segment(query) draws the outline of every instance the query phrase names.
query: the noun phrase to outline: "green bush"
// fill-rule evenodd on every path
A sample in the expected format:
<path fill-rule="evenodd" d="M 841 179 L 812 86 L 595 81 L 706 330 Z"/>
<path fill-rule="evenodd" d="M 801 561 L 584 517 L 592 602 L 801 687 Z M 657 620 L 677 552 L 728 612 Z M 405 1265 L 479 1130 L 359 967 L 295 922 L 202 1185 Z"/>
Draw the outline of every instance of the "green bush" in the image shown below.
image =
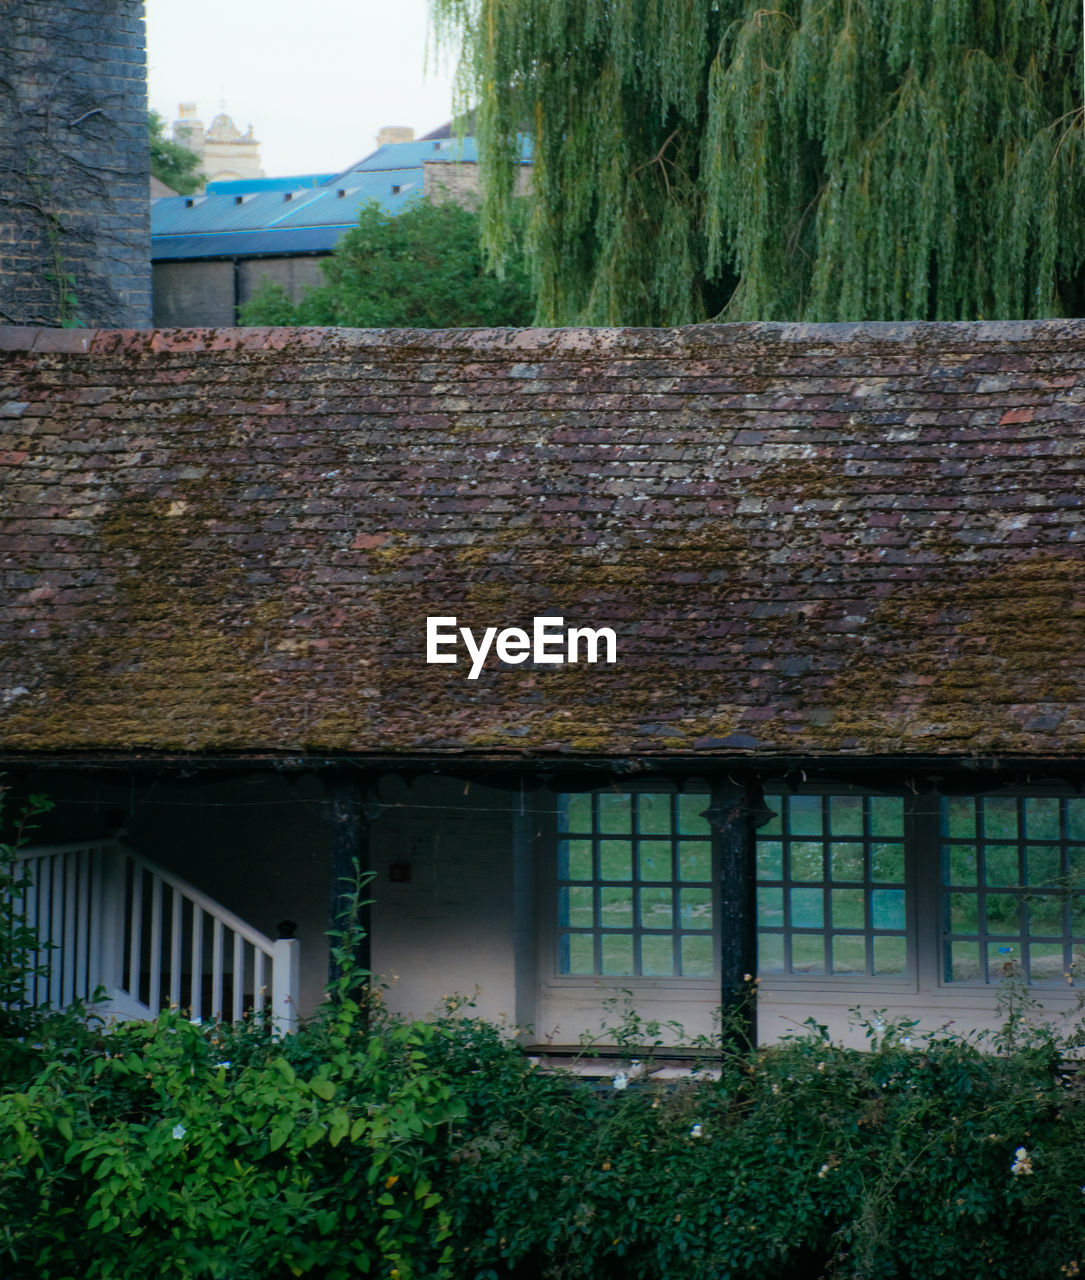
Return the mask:
<path fill-rule="evenodd" d="M 427 1023 L 398 1020 L 358 990 L 356 909 L 332 947 L 341 970 L 324 1009 L 296 1035 L 278 1039 L 260 1018 L 231 1027 L 198 1026 L 172 1011 L 151 1024 L 88 1025 L 73 1015 L 43 1016 L 18 1042 L 0 1098 L 0 1274 L 7 1280 L 143 1280 L 148 1276 L 266 1280 L 374 1275 L 394 1280 L 607 1280 L 785 1280 L 818 1276 L 878 1280 L 946 1276 L 1056 1278 L 1085 1270 L 1085 1087 L 1065 1061 L 1082 1041 L 1033 1022 L 1023 989 L 1011 982 L 1003 1031 L 987 1043 L 950 1035 L 920 1038 L 911 1024 L 868 1022 L 868 1051 L 832 1044 L 818 1025 L 776 1047 L 743 1050 L 732 1035 L 715 1041 L 719 1078 L 663 1083 L 628 1068 L 597 1084 L 532 1068 L 509 1035 L 458 1007 Z M 612 1034 L 633 1056 L 650 1054 L 657 1029 L 631 1015 Z"/>

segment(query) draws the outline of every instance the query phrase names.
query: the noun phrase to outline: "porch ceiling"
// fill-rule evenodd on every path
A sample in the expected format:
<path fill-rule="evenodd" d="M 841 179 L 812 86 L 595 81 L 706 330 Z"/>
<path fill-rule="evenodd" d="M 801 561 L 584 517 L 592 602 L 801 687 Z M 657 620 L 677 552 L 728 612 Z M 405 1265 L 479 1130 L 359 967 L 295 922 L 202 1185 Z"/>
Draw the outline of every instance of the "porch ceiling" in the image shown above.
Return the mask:
<path fill-rule="evenodd" d="M 1080 755 L 1085 748 L 1082 497 L 1085 474 L 1085 321 L 994 324 L 698 326 L 680 330 L 426 331 L 273 330 L 65 331 L 0 328 L 0 751 L 331 752 L 535 752 L 677 754 Z M 470 628 L 529 626 L 537 614 L 616 631 L 617 664 L 499 665 L 491 658 L 476 681 L 468 666 L 425 663 L 426 615 L 453 615 Z"/>

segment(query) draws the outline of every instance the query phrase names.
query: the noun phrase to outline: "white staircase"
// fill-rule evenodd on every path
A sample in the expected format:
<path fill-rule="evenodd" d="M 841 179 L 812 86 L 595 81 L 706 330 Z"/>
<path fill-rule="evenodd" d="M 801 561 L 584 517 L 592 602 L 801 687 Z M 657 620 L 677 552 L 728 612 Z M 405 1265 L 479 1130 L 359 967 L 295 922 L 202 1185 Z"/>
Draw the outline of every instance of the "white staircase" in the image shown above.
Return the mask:
<path fill-rule="evenodd" d="M 248 1012 L 269 1012 L 279 1035 L 296 1029 L 299 986 L 299 943 L 294 939 L 270 939 L 176 875 L 153 863 L 117 839 L 23 848 L 16 854 L 15 873 L 24 872 L 30 883 L 14 904 L 16 912 L 25 910 L 27 924 L 36 929 L 42 948 L 35 959 L 46 973 L 27 977 L 27 1003 L 61 1009 L 77 999 L 109 1019 L 153 1019 L 164 1006 L 182 1008 L 194 1019 L 238 1021 Z M 92 1005 L 97 988 L 104 988 L 109 1003 Z"/>

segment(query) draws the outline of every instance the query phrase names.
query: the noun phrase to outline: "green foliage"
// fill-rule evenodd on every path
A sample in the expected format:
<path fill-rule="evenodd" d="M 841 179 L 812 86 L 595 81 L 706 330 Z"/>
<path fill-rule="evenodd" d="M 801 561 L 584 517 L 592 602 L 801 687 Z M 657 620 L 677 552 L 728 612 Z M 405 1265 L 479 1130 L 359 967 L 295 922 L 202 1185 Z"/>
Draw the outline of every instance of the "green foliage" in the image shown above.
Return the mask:
<path fill-rule="evenodd" d="M 10 838 L 0 840 L 0 1070 L 9 1056 L 11 1041 L 27 1034 L 36 1026 L 41 1012 L 26 1003 L 27 978 L 43 972 L 43 967 L 34 963 L 40 944 L 37 932 L 29 925 L 23 896 L 30 883 L 29 875 L 16 864 L 17 852 L 27 843 L 29 832 L 35 828 L 35 819 L 52 808 L 52 802 L 42 795 L 30 795 L 16 818 Z M 0 823 L 3 818 L 5 788 L 0 784 Z"/>
<path fill-rule="evenodd" d="M 404 327 L 417 328 L 520 326 L 530 323 L 533 309 L 524 267 L 517 257 L 510 262 L 502 277 L 487 273 L 479 243 L 479 214 L 451 203 L 436 205 L 420 199 L 392 217 L 374 202 L 360 210 L 359 223 L 340 239 L 333 254 L 321 263 L 326 283 L 308 291 L 295 306 L 281 286 L 266 282 L 242 310 L 242 322 L 247 325 L 323 325 L 374 328 Z"/>
<path fill-rule="evenodd" d="M 364 877 L 356 876 L 333 948 L 339 972 L 324 1008 L 296 1034 L 278 1040 L 264 1018 L 221 1027 L 195 1025 L 176 1012 L 107 1029 L 64 1014 L 40 1022 L 0 1089 L 0 1270 L 7 1280 L 206 1280 L 344 1280 L 363 1275 L 412 1280 L 787 1280 L 816 1275 L 846 1280 L 906 1280 L 955 1274 L 1028 1280 L 1080 1273 L 1085 1226 L 1085 1081 L 1064 1062 L 1085 1040 L 1080 1026 L 1063 1035 L 1036 1018 L 1024 985 L 1011 979 L 1004 994 L 1006 1025 L 986 1043 L 951 1035 L 918 1036 L 914 1021 L 888 1022 L 878 1013 L 864 1023 L 869 1049 L 844 1049 L 811 1019 L 806 1031 L 768 1049 L 738 1048 L 741 1011 L 729 1011 L 712 1046 L 717 1077 L 666 1082 L 650 1076 L 662 1028 L 625 1008 L 608 1038 L 650 1067 L 639 1074 L 632 1064 L 598 1083 L 534 1069 L 508 1035 L 470 1014 L 470 1001 L 449 998 L 444 1014 L 428 1024 L 393 1018 L 371 997 L 360 1001 L 357 958 Z"/>
<path fill-rule="evenodd" d="M 483 217 L 487 249 L 498 260 L 507 250 L 519 130 L 534 137 L 534 199 L 528 239 L 542 323 L 669 325 L 706 319 L 835 321 L 1006 318 L 1082 313 L 1085 236 L 1085 169 L 1081 103 L 1081 7 L 1073 0 L 836 0 L 785 0 L 770 8 L 739 0 L 431 0 L 439 39 L 460 48 L 460 101 L 478 100 L 476 131 L 488 181 Z"/>
<path fill-rule="evenodd" d="M 201 159 L 196 153 L 169 138 L 166 133 L 165 121 L 156 111 L 151 110 L 148 116 L 151 162 L 151 173 L 178 194 L 187 195 L 194 193 L 205 180 L 204 174 L 197 169 Z"/>

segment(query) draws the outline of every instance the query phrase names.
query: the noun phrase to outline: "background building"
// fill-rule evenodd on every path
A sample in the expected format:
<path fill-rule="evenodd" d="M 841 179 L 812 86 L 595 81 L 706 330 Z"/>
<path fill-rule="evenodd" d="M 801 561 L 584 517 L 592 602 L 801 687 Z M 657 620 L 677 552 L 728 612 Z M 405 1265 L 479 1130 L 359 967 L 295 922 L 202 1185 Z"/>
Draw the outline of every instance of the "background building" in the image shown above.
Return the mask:
<path fill-rule="evenodd" d="M 319 260 L 331 253 L 341 235 L 356 224 L 360 208 L 374 201 L 390 214 L 399 213 L 411 199 L 453 200 L 470 206 L 479 196 L 477 150 L 473 138 L 455 139 L 449 124 L 419 140 L 401 138 L 412 131 L 398 127 L 382 129 L 377 149 L 342 173 L 210 182 L 202 195 L 156 199 L 151 206 L 154 324 L 164 326 L 220 326 L 237 324 L 240 310 L 265 278 L 283 286 L 295 302 L 307 287 L 322 283 Z M 530 179 L 530 150 L 525 140 L 522 164 L 522 190 Z"/>

